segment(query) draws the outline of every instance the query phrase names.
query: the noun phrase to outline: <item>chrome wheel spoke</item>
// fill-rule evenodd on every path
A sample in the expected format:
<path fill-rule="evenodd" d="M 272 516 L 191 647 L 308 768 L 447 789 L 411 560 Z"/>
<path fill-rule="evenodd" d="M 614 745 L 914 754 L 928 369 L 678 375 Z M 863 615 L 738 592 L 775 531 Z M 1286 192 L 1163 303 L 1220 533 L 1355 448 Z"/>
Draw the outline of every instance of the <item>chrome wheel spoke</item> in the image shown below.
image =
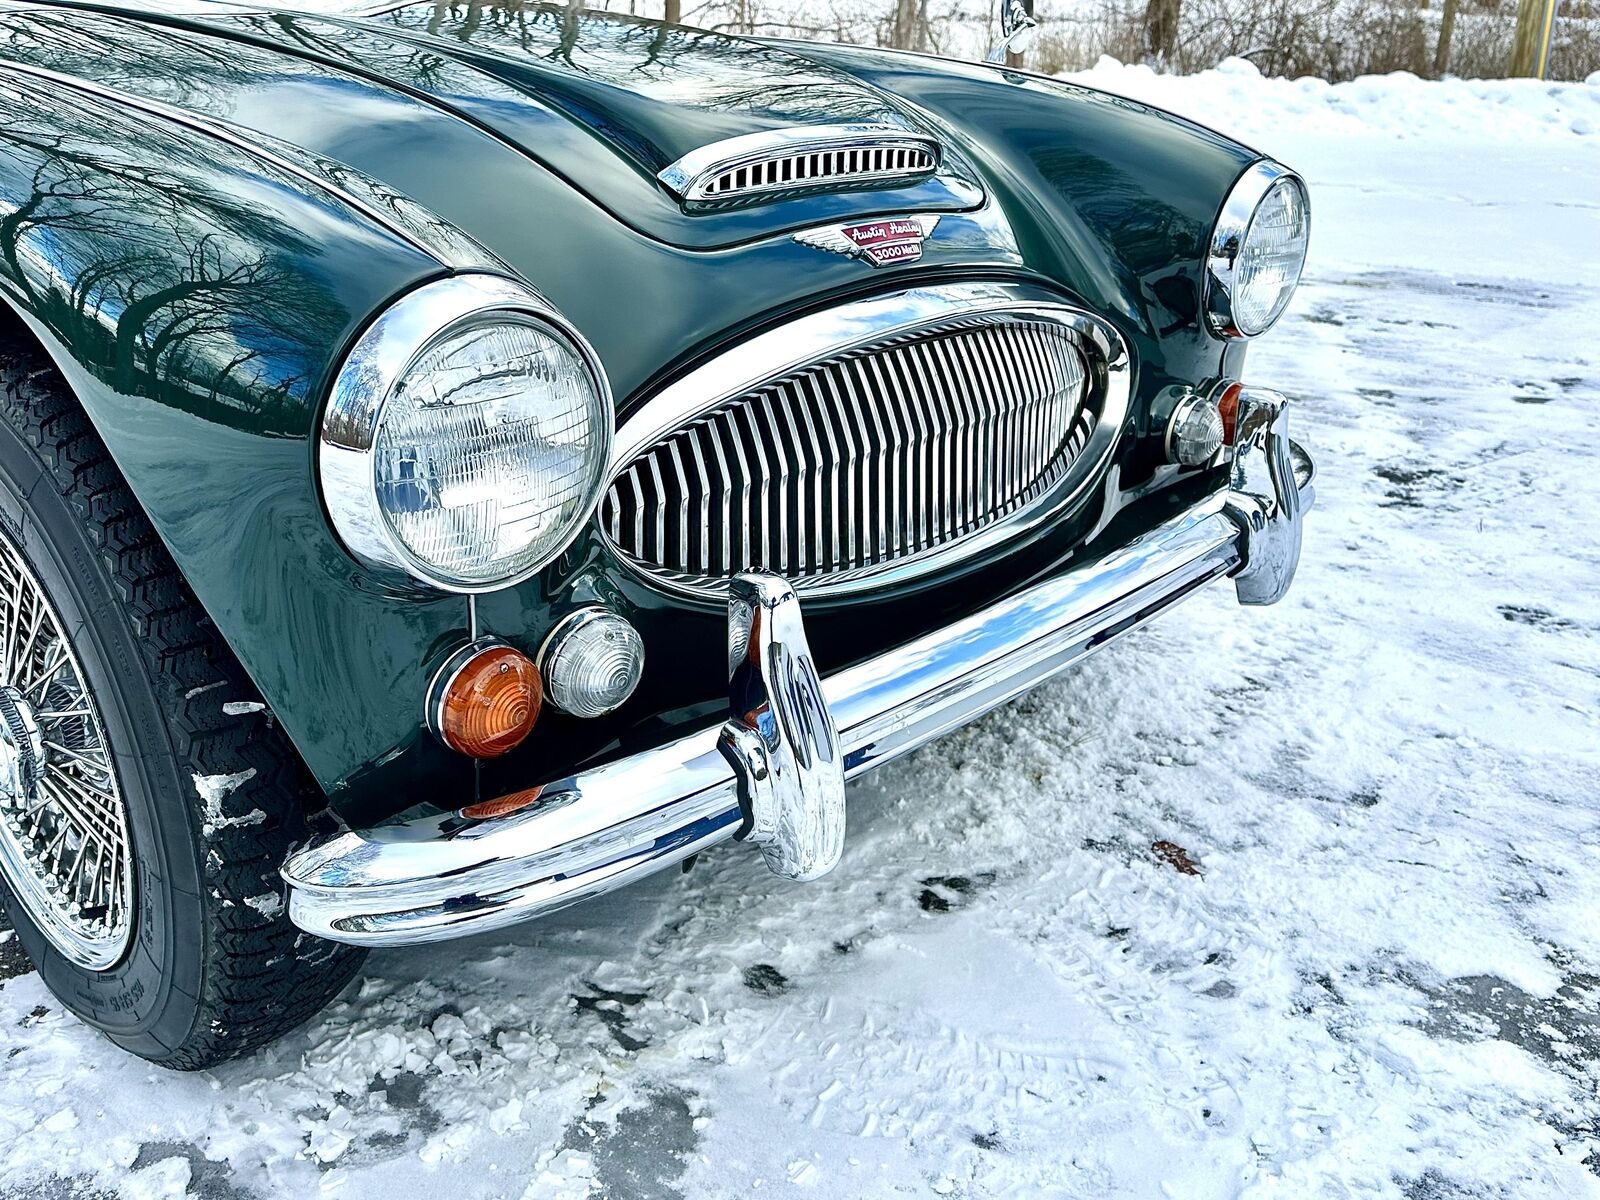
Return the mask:
<path fill-rule="evenodd" d="M 91 748 L 88 753 L 71 748 L 46 738 L 44 742 L 45 747 L 53 752 L 52 757 L 64 758 L 100 771 L 108 770 L 109 766 L 102 751 L 97 747 Z"/>
<path fill-rule="evenodd" d="M 0 866 L 15 895 L 38 926 L 64 956 L 89 969 L 106 969 L 121 957 L 131 933 L 132 885 L 126 812 L 98 712 L 60 621 L 36 576 L 11 540 L 0 533 Z"/>

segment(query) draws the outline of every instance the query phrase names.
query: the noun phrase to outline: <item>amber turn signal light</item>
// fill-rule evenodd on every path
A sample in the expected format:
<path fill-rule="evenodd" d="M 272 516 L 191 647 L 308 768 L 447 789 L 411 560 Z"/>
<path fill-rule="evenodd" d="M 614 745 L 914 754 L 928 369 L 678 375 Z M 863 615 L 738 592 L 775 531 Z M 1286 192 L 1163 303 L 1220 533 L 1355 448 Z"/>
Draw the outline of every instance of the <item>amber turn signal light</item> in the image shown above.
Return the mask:
<path fill-rule="evenodd" d="M 1239 401 L 1243 386 L 1240 382 L 1234 381 L 1226 384 L 1216 396 L 1216 407 L 1222 419 L 1224 442 L 1228 445 L 1233 445 L 1235 440 Z"/>
<path fill-rule="evenodd" d="M 497 758 L 519 745 L 535 727 L 542 705 L 543 689 L 540 675 L 533 661 L 516 649 L 493 639 L 482 639 L 462 648 L 450 657 L 435 676 L 428 701 L 428 724 L 436 736 L 451 749 L 475 759 Z"/>
<path fill-rule="evenodd" d="M 542 793 L 542 787 L 535 787 L 485 801 L 481 801 L 467 806 L 460 810 L 460 816 L 477 820 L 486 820 L 510 815 L 532 807 L 538 803 Z"/>

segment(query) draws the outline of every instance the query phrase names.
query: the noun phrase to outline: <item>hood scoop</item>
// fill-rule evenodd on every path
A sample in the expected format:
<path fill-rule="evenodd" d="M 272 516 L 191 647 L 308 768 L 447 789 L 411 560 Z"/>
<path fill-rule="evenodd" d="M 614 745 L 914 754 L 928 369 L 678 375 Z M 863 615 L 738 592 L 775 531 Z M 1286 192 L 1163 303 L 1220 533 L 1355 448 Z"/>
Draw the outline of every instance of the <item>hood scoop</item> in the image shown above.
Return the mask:
<path fill-rule="evenodd" d="M 761 131 L 720 140 L 692 150 L 658 173 L 658 180 L 682 202 L 695 205 L 771 199 L 780 195 L 913 184 L 931 177 L 939 167 L 942 152 L 936 139 L 893 126 L 876 124 L 842 124 L 792 127 Z"/>

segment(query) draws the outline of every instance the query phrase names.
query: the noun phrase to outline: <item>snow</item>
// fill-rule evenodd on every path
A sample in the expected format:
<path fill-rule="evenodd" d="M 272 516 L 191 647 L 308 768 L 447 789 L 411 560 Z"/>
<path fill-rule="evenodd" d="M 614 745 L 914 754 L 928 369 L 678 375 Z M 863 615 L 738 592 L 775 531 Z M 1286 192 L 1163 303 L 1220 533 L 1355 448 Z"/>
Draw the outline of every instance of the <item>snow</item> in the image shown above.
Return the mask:
<path fill-rule="evenodd" d="M 420 1197 L 864 1196 L 1600 1198 L 1600 555 L 1595 532 L 1596 439 L 1580 424 L 1599 411 L 1600 86 L 1370 79 L 1334 86 L 1262 79 L 1240 63 L 1183 80 L 1105 63 L 1078 79 L 1196 115 L 1302 170 L 1314 193 L 1313 257 L 1290 315 L 1250 353 L 1249 378 L 1287 391 L 1321 470 L 1299 581 L 1281 606 L 1243 611 L 1220 586 L 1021 701 L 850 788 L 850 836 L 840 869 L 813 885 L 783 884 L 744 846 L 508 934 L 372 956 L 365 976 L 308 1028 L 253 1059 L 200 1076 L 172 1076 L 126 1057 L 61 1010 L 35 976 L 0 948 L 0 1194 L 321 1195 Z M 215 821 L 228 783 L 196 780 Z M 1181 874 L 1155 842 L 1181 847 L 1201 873 Z"/>
<path fill-rule="evenodd" d="M 241 815 L 224 815 L 224 800 L 255 775 L 255 768 L 246 768 L 243 772 L 229 774 L 203 775 L 196 774 L 192 777 L 196 790 L 202 801 L 204 817 L 203 831 L 208 838 L 218 829 L 234 826 L 260 824 L 266 820 L 266 814 L 258 808 Z"/>

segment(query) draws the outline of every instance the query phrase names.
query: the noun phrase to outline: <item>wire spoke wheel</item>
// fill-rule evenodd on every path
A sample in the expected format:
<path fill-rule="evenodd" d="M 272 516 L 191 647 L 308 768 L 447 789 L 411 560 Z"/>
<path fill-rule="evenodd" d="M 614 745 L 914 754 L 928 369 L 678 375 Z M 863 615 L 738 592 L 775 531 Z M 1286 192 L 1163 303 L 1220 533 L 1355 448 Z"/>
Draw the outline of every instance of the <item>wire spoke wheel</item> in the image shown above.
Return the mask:
<path fill-rule="evenodd" d="M 27 328 L 7 327 L 0 303 L 0 903 L 43 984 L 64 1007 L 128 1051 L 160 1066 L 193 1071 L 245 1054 L 302 1023 L 336 995 L 361 965 L 362 953 L 300 933 L 286 913 L 279 864 L 311 836 L 310 819 L 326 802 L 288 737 L 258 702 L 248 674 L 189 587 L 66 381 Z M 213 794 L 205 782 L 221 777 L 229 786 Z"/>
<path fill-rule="evenodd" d="M 132 878 L 126 811 L 100 718 L 59 618 L 31 567 L 8 535 L 0 534 L 0 866 L 15 896 L 62 955 L 88 970 L 103 970 L 117 963 L 128 945 L 132 921 Z"/>

